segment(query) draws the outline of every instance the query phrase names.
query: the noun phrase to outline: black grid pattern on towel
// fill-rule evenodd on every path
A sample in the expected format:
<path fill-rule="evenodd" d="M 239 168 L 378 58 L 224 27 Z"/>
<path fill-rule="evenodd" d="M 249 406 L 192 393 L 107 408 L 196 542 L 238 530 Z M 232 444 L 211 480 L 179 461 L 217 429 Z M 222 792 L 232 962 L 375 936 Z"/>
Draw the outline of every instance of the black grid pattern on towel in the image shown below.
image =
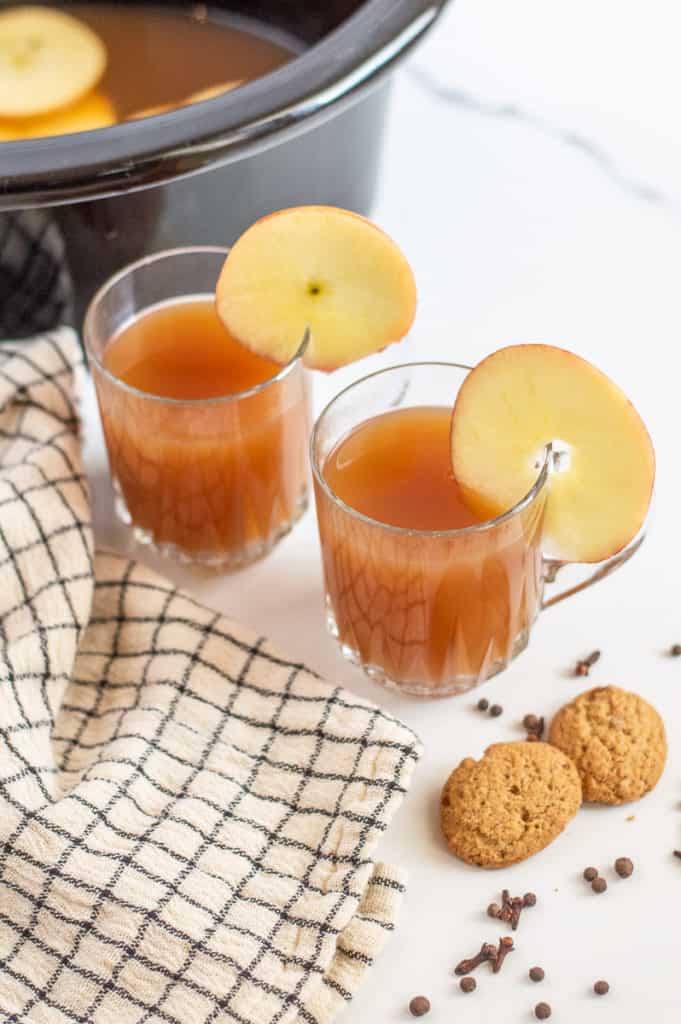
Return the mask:
<path fill-rule="evenodd" d="M 27 337 L 41 331 L 49 330 L 70 319 L 73 299 L 71 278 L 67 268 L 63 238 L 58 225 L 50 211 L 29 210 L 15 213 L 0 213 L 0 339 Z"/>
<path fill-rule="evenodd" d="M 0 1020 L 156 1024 L 282 1024 L 327 1021 L 332 1001 L 350 998 L 349 971 L 368 965 L 392 924 L 391 901 L 402 888 L 397 876 L 372 864 L 372 852 L 406 791 L 419 748 L 412 733 L 379 709 L 322 680 L 243 628 L 222 619 L 141 566 L 108 554 L 92 557 L 87 497 L 80 465 L 69 379 L 79 349 L 74 338 L 62 336 L 7 351 L 0 365 L 0 558 L 3 568 L 0 623 Z"/>

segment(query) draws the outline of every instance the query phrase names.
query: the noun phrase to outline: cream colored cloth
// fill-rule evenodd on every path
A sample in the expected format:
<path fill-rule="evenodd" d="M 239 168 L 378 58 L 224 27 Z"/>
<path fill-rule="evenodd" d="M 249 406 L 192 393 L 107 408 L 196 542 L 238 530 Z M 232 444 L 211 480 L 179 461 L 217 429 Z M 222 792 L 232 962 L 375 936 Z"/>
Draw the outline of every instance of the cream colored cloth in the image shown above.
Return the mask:
<path fill-rule="evenodd" d="M 0 1021 L 56 1024 L 293 1024 L 327 1024 L 350 997 L 393 926 L 403 884 L 397 870 L 372 861 L 374 850 L 406 791 L 419 750 L 414 734 L 379 709 L 324 681 L 249 631 L 211 612 L 144 567 L 108 554 L 93 555 L 87 488 L 82 472 L 72 378 L 81 356 L 73 334 L 61 332 L 43 339 L 0 348 Z"/>

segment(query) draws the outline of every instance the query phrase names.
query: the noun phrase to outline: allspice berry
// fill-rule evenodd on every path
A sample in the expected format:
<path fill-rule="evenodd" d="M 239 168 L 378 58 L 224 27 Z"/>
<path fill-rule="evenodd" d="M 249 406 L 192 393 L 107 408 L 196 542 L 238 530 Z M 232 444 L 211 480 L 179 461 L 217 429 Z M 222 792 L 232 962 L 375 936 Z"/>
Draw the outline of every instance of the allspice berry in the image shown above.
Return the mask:
<path fill-rule="evenodd" d="M 599 876 L 594 879 L 591 884 L 591 887 L 594 893 L 601 894 L 607 890 L 607 881 L 603 878 Z"/>
<path fill-rule="evenodd" d="M 591 882 L 598 877 L 598 870 L 594 867 L 588 867 L 584 869 L 583 876 L 586 881 Z"/>
<path fill-rule="evenodd" d="M 609 983 L 604 980 L 597 980 L 594 985 L 594 991 L 597 995 L 602 996 L 608 993 L 610 988 Z"/>
<path fill-rule="evenodd" d="M 535 1016 L 538 1020 L 546 1020 L 550 1018 L 552 1013 L 551 1006 L 547 1003 L 541 1002 L 536 1005 L 534 1010 Z"/>
<path fill-rule="evenodd" d="M 633 874 L 634 866 L 630 858 L 626 857 L 620 857 L 616 859 L 614 866 L 617 875 L 622 878 L 628 878 Z"/>
<path fill-rule="evenodd" d="M 544 980 L 545 976 L 545 972 L 544 969 L 538 966 L 536 966 L 529 969 L 529 977 L 533 982 L 538 983 Z"/>
<path fill-rule="evenodd" d="M 430 1001 L 424 996 L 416 996 L 411 1001 L 409 1005 L 409 1010 L 412 1016 L 417 1017 L 422 1017 L 429 1013 L 431 1006 Z"/>
<path fill-rule="evenodd" d="M 476 990 L 477 985 L 476 981 L 472 976 L 467 976 L 462 978 L 460 982 L 460 988 L 463 992 L 467 994 L 471 993 Z"/>

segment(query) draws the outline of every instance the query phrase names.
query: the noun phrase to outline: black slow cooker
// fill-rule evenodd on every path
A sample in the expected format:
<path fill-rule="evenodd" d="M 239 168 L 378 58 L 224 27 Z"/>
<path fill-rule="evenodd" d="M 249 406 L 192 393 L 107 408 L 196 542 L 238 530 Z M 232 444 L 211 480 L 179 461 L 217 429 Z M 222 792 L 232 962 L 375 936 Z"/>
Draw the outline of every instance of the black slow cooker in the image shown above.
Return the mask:
<path fill-rule="evenodd" d="M 299 42 L 299 55 L 278 69 L 218 98 L 157 117 L 80 134 L 0 144 L 0 212 L 0 223 L 20 210 L 49 210 L 49 228 L 60 231 L 75 296 L 72 317 L 77 324 L 94 289 L 116 269 L 146 253 L 181 244 L 230 244 L 252 221 L 278 208 L 304 203 L 328 203 L 368 213 L 374 192 L 390 75 L 397 62 L 434 22 L 447 0 L 248 0 L 231 0 L 215 7 L 273 26 Z M 20 333 L 20 325 L 3 322 L 2 283 L 0 279 L 0 334 Z"/>

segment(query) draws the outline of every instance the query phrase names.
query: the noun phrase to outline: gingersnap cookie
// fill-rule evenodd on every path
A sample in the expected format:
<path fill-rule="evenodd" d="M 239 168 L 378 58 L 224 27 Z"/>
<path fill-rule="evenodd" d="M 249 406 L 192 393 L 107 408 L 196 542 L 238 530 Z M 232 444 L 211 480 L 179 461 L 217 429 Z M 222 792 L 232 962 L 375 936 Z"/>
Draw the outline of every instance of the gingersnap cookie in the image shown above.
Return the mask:
<path fill-rule="evenodd" d="M 581 779 L 584 799 L 588 801 L 616 805 L 639 799 L 657 784 L 665 765 L 667 746 L 664 724 L 658 712 L 640 696 L 613 686 L 592 689 L 582 694 L 558 712 L 551 723 L 548 741 L 569 756 L 575 763 Z"/>
<path fill-rule="evenodd" d="M 479 761 L 467 757 L 452 773 L 444 786 L 441 801 L 441 828 L 451 851 L 464 861 L 487 868 L 500 868 L 523 860 L 542 850 L 560 834 L 581 806 L 581 787 L 578 772 L 569 757 L 545 743 L 529 742 L 510 742 L 491 745 Z"/>

